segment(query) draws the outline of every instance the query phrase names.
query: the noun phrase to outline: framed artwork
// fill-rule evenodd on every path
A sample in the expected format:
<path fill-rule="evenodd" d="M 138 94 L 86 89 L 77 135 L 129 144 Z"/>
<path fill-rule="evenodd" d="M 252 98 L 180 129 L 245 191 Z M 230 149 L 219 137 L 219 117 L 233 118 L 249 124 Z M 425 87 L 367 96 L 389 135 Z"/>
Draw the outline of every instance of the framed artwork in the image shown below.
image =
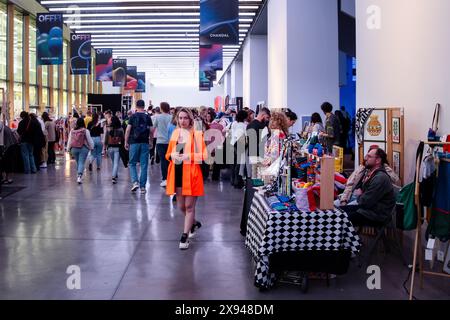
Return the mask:
<path fill-rule="evenodd" d="M 392 167 L 393 165 L 393 171 L 400 177 L 401 170 L 400 166 L 401 163 L 400 152 L 394 151 L 393 154 L 393 162 Z"/>
<path fill-rule="evenodd" d="M 400 118 L 393 117 L 392 120 L 392 142 L 395 143 L 400 143 L 401 138 L 400 131 L 401 133 L 400 122 Z"/>
<path fill-rule="evenodd" d="M 386 142 L 386 110 L 374 110 L 369 118 L 366 123 L 364 130 L 364 141 L 369 141 Z"/>
<path fill-rule="evenodd" d="M 375 145 L 377 146 L 386 152 L 387 152 L 387 143 L 385 142 L 371 142 L 373 141 L 367 142 L 365 140 L 363 149 L 364 153 L 364 157 L 368 153 L 371 146 Z"/>

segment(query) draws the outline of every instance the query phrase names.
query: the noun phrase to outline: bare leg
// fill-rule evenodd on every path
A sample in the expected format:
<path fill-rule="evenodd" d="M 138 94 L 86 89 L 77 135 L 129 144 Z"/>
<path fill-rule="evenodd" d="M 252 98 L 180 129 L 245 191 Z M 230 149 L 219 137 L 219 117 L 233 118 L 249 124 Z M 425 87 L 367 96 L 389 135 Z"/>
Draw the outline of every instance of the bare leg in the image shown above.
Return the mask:
<path fill-rule="evenodd" d="M 182 194 L 182 188 L 177 188 L 176 190 L 176 194 L 178 206 L 180 210 L 183 214 L 185 217 L 186 215 L 186 196 L 185 198 Z"/>
<path fill-rule="evenodd" d="M 189 196 L 190 197 L 185 197 L 186 213 L 184 231 L 184 233 L 189 234 L 190 231 L 195 221 L 195 210 L 197 199 L 197 197 L 193 197 Z"/>

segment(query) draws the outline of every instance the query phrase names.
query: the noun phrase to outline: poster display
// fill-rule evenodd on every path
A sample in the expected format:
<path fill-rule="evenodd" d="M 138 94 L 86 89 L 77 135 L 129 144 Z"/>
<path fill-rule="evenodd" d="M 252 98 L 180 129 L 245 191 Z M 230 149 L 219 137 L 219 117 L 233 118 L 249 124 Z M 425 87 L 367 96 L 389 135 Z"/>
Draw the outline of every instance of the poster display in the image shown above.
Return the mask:
<path fill-rule="evenodd" d="M 91 35 L 89 34 L 71 34 L 71 42 L 70 46 L 71 48 L 70 71 L 71 75 L 87 75 L 91 74 L 91 62 L 92 58 Z"/>
<path fill-rule="evenodd" d="M 212 82 L 208 79 L 206 74 L 204 71 L 200 71 L 199 74 L 200 75 L 199 80 L 199 87 L 200 91 L 210 91 L 212 86 Z"/>
<path fill-rule="evenodd" d="M 199 61 L 200 70 L 205 71 L 212 71 L 223 70 L 223 45 L 201 45 L 200 48 L 200 63 Z"/>
<path fill-rule="evenodd" d="M 127 79 L 127 60 L 125 59 L 113 59 L 113 73 L 112 71 L 113 79 L 113 86 L 116 87 L 123 87 L 126 85 Z"/>
<path fill-rule="evenodd" d="M 200 0 L 200 44 L 205 45 L 220 44 L 235 45 L 239 44 L 239 0 L 229 0 L 225 1 L 221 0 Z"/>
<path fill-rule="evenodd" d="M 146 91 L 146 73 L 144 72 L 137 72 L 137 87 L 135 91 L 135 92 L 140 93 L 145 93 Z"/>
<path fill-rule="evenodd" d="M 36 37 L 37 53 L 37 65 L 63 65 L 63 18 L 62 14 L 37 13 L 37 33 Z"/>
<path fill-rule="evenodd" d="M 112 81 L 113 61 L 113 50 L 111 49 L 97 49 L 96 52 L 96 80 L 101 82 L 105 82 Z"/>
<path fill-rule="evenodd" d="M 400 127 L 400 118 L 397 117 L 393 117 L 392 120 L 392 139 L 393 143 L 400 143 L 401 136 L 399 135 L 401 134 Z"/>
<path fill-rule="evenodd" d="M 127 90 L 131 91 L 135 91 L 137 87 L 138 82 L 137 75 L 137 67 L 135 66 L 127 66 L 127 77 L 126 84 L 124 89 Z"/>
<path fill-rule="evenodd" d="M 383 142 L 387 141 L 386 134 L 386 110 L 382 109 L 375 109 L 372 113 L 367 121 L 365 128 L 364 137 L 365 141 Z"/>

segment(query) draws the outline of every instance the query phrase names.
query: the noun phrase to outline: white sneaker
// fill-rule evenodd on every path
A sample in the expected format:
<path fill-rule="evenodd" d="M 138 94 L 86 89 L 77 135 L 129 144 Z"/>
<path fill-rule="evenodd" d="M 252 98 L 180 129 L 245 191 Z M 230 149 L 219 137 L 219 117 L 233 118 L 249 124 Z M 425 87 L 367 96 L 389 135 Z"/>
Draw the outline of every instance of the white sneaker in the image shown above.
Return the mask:
<path fill-rule="evenodd" d="M 140 191 L 141 189 L 141 194 L 146 194 L 146 188 L 141 188 Z"/>
<path fill-rule="evenodd" d="M 162 183 L 160 185 L 160 187 L 166 187 L 167 185 L 167 180 L 166 180 L 162 181 Z"/>
<path fill-rule="evenodd" d="M 131 190 L 131 192 L 136 192 L 139 188 L 139 186 L 140 188 L 139 183 L 135 182 L 132 187 Z"/>
<path fill-rule="evenodd" d="M 45 162 L 41 164 L 40 167 L 40 168 L 44 168 L 42 169 L 47 168 L 47 163 Z"/>
<path fill-rule="evenodd" d="M 179 245 L 179 249 L 182 250 L 187 250 L 189 247 L 190 242 L 189 241 L 188 236 L 187 234 L 183 234 L 180 241 Z"/>
<path fill-rule="evenodd" d="M 82 176 L 78 176 L 77 181 L 78 184 L 82 184 Z"/>

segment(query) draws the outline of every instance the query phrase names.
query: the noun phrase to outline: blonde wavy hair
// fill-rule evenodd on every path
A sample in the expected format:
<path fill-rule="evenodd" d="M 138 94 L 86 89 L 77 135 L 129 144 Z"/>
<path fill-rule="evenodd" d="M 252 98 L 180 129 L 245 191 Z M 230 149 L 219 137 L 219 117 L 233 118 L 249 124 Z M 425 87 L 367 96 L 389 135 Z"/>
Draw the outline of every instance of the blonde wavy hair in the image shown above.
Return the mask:
<path fill-rule="evenodd" d="M 286 135 L 289 133 L 289 126 L 288 119 L 284 113 L 280 112 L 272 112 L 270 122 L 268 127 L 272 130 L 279 130 L 283 131 Z"/>
<path fill-rule="evenodd" d="M 191 110 L 187 108 L 183 107 L 176 113 L 176 123 L 178 128 L 180 128 L 179 121 L 179 114 L 183 112 L 187 114 L 190 120 L 190 126 L 193 127 L 194 125 L 194 116 Z"/>

